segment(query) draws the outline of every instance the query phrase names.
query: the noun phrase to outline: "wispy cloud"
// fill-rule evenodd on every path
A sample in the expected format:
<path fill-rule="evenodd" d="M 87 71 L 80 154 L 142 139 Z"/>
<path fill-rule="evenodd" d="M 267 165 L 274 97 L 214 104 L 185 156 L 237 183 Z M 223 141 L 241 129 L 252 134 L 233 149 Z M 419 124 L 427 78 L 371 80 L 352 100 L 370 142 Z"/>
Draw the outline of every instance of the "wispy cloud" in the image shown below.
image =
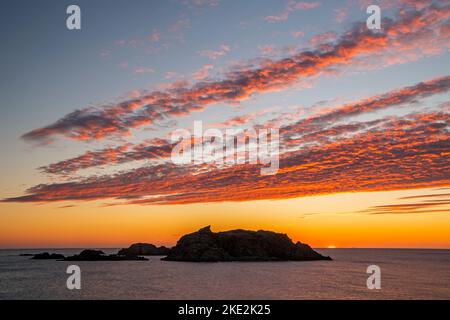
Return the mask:
<path fill-rule="evenodd" d="M 150 41 L 155 42 L 157 42 L 161 40 L 162 34 L 160 33 L 161 32 L 155 31 L 151 33 L 149 37 Z"/>
<path fill-rule="evenodd" d="M 275 50 L 275 46 L 273 45 L 262 45 L 258 46 L 258 48 L 259 51 L 262 56 L 270 56 L 274 54 Z"/>
<path fill-rule="evenodd" d="M 195 72 L 194 71 L 193 77 L 195 80 L 200 81 L 204 80 L 208 77 L 211 70 L 214 69 L 214 65 L 210 64 L 207 64 L 203 66 L 201 68 Z"/>
<path fill-rule="evenodd" d="M 341 121 L 356 116 L 392 107 L 399 106 L 418 101 L 431 95 L 444 93 L 450 91 L 450 76 L 433 79 L 411 86 L 374 96 L 355 102 L 334 107 L 329 111 L 294 122 L 294 115 L 289 115 L 290 123 L 280 128 L 280 133 L 284 140 L 286 149 L 296 145 L 315 144 L 334 141 L 338 137 L 356 133 L 380 124 L 386 120 L 376 120 L 360 123 L 341 124 L 335 125 Z M 66 174 L 75 172 L 81 169 L 108 164 L 115 164 L 138 160 L 147 160 L 168 158 L 173 144 L 165 140 L 153 140 L 135 146 L 127 145 L 113 149 L 109 148 L 92 152 L 88 152 L 78 157 L 40 168 L 43 172 L 55 174 Z M 233 117 L 225 121 L 213 125 L 217 127 L 228 127 L 247 124 L 263 116 L 273 112 L 274 108 L 270 108 Z M 278 122 L 276 118 L 260 125 L 264 127 L 272 127 Z"/>
<path fill-rule="evenodd" d="M 394 106 L 412 102 L 431 95 L 448 92 L 450 89 L 450 76 L 446 76 L 419 83 L 415 85 L 392 91 L 384 94 L 373 96 L 357 102 L 336 107 L 327 112 L 301 120 L 294 124 L 284 127 L 285 132 L 296 133 L 308 133 L 327 126 L 345 118 L 356 116 L 364 113 L 371 112 Z"/>
<path fill-rule="evenodd" d="M 269 22 L 278 22 L 287 20 L 292 12 L 299 10 L 308 10 L 320 7 L 322 3 L 318 2 L 300 2 L 293 0 L 289 0 L 283 12 L 278 15 L 273 15 L 267 16 L 266 15 L 265 20 Z"/>
<path fill-rule="evenodd" d="M 222 168 L 217 168 L 206 166 L 176 166 L 170 163 L 143 167 L 127 172 L 109 176 L 95 177 L 64 183 L 42 184 L 29 189 L 27 195 L 2 200 L 8 202 L 48 202 L 70 200 L 121 199 L 125 196 L 136 198 L 122 203 L 130 204 L 171 204 L 226 201 L 242 201 L 262 199 L 282 199 L 294 197 L 342 192 L 391 190 L 430 187 L 442 187 L 450 184 L 448 173 L 450 160 L 448 153 L 450 142 L 448 135 L 449 114 L 438 112 L 409 115 L 401 118 L 389 117 L 378 126 L 346 138 L 283 153 L 280 160 L 280 169 L 276 175 L 268 176 L 260 176 L 260 165 L 245 164 Z"/>
<path fill-rule="evenodd" d="M 413 214 L 446 213 L 450 213 L 450 194 L 428 194 L 419 196 L 403 197 L 398 200 L 419 199 L 423 201 L 411 203 L 400 203 L 383 205 L 373 206 L 365 210 L 359 212 L 362 213 L 374 215 L 385 214 Z M 434 198 L 445 198 L 437 200 Z"/>
<path fill-rule="evenodd" d="M 450 198 L 450 193 L 443 193 L 439 194 L 429 194 L 414 196 L 403 197 L 399 198 L 400 200 L 411 199 L 431 198 L 439 198 L 443 197 Z"/>
<path fill-rule="evenodd" d="M 139 68 L 135 68 L 134 73 L 138 74 L 153 73 L 156 71 L 152 68 L 146 67 L 137 67 Z"/>
<path fill-rule="evenodd" d="M 302 31 L 292 31 L 291 34 L 293 37 L 298 38 L 299 38 L 304 36 L 304 32 Z"/>
<path fill-rule="evenodd" d="M 39 168 L 42 172 L 50 174 L 58 174 L 63 175 L 72 174 L 80 170 L 98 166 L 119 164 L 132 161 L 141 160 L 156 160 L 169 158 L 174 145 L 173 143 L 163 139 L 153 139 L 134 145 L 127 143 L 121 146 L 93 151 L 88 151 L 80 156 Z"/>
<path fill-rule="evenodd" d="M 198 52 L 200 56 L 205 56 L 212 60 L 215 60 L 223 56 L 229 52 L 231 48 L 230 46 L 226 44 L 222 44 L 218 50 L 202 50 Z"/>
<path fill-rule="evenodd" d="M 338 23 L 342 23 L 347 17 L 348 15 L 348 8 L 344 7 L 336 9 L 335 10 L 335 18 Z"/>
<path fill-rule="evenodd" d="M 65 182 L 40 184 L 28 189 L 24 195 L 2 200 L 6 202 L 49 202 L 71 200 L 116 200 L 112 203 L 151 205 L 277 199 L 342 192 L 392 190 L 431 187 L 444 187 L 450 185 L 449 168 L 449 103 L 433 100 L 433 107 L 417 111 L 417 102 L 434 95 L 448 93 L 450 86 L 450 76 L 443 76 L 348 103 L 330 106 L 319 113 L 305 115 L 303 108 L 275 115 L 270 109 L 240 114 L 213 125 L 217 127 L 252 124 L 258 127 L 269 127 L 280 123 L 281 151 L 279 172 L 271 176 L 260 176 L 260 165 L 245 164 L 229 165 L 216 165 L 212 164 L 177 166 L 169 161 L 173 143 L 165 139 L 154 139 L 135 144 L 127 143 L 86 152 L 80 156 L 53 163 L 39 168 L 43 173 L 64 175 Z M 442 53 L 448 49 L 450 6 L 424 4 L 411 6 L 408 2 L 408 8 L 401 8 L 394 17 L 383 19 L 383 29 L 375 32 L 366 29 L 365 22 L 354 25 L 340 35 L 331 32 L 319 34 L 309 40 L 310 49 L 296 51 L 281 59 L 256 59 L 243 66 L 228 69 L 220 75 L 211 76 L 212 64 L 207 64 L 191 75 L 192 81 L 184 78 L 152 91 L 140 91 L 109 105 L 76 110 L 48 126 L 28 132 L 22 138 L 31 142 L 49 143 L 57 137 L 88 141 L 130 135 L 133 129 L 143 126 L 154 128 L 167 119 L 185 116 L 217 104 L 237 104 L 251 97 L 268 92 L 287 89 L 325 74 L 340 74 L 351 68 L 366 70 L 375 67 L 379 68 Z M 442 212 L 448 204 L 447 193 L 407 197 L 399 201 L 415 200 L 410 203 L 390 204 L 369 208 L 367 214 L 422 212 Z M 100 166 L 113 166 L 144 159 L 146 163 L 136 169 L 98 176 L 82 177 L 78 171 Z M 287 17 L 294 10 L 312 9 L 321 4 L 289 1 Z M 223 45 L 217 50 L 206 50 L 201 54 L 215 60 L 229 52 L 230 46 Z M 372 113 L 394 107 L 403 107 L 404 116 L 386 116 Z M 146 41 L 158 42 L 162 39 L 156 30 Z M 145 67 L 130 69 L 139 74 L 154 71 Z M 189 25 L 182 21 L 178 25 L 183 28 Z"/>
<path fill-rule="evenodd" d="M 310 44 L 315 46 L 329 42 L 335 41 L 337 37 L 336 33 L 332 32 L 326 32 L 324 33 L 318 34 L 310 38 L 309 41 Z"/>
<path fill-rule="evenodd" d="M 49 142 L 56 136 L 64 136 L 78 140 L 103 139 L 114 134 L 129 135 L 131 129 L 146 125 L 151 125 L 162 118 L 182 116 L 201 110 L 211 105 L 230 102 L 237 103 L 257 94 L 286 88 L 295 84 L 304 79 L 328 72 L 336 73 L 340 67 L 347 67 L 353 63 L 357 66 L 376 63 L 381 66 L 397 63 L 402 63 L 408 60 L 440 53 L 448 47 L 450 34 L 445 26 L 450 15 L 450 6 L 428 6 L 419 11 L 408 10 L 400 12 L 396 20 L 385 19 L 381 32 L 374 33 L 366 28 L 365 23 L 358 24 L 340 36 L 335 42 L 306 51 L 302 51 L 292 56 L 278 60 L 266 60 L 258 67 L 227 72 L 221 80 L 204 81 L 190 86 L 179 86 L 163 91 L 154 91 L 137 98 L 105 106 L 86 108 L 74 111 L 52 124 L 26 133 L 22 137 L 28 141 Z M 398 60 L 400 56 L 404 60 Z"/>
<path fill-rule="evenodd" d="M 220 4 L 220 0 L 182 0 L 181 3 L 188 6 L 209 6 L 214 7 L 219 5 Z"/>

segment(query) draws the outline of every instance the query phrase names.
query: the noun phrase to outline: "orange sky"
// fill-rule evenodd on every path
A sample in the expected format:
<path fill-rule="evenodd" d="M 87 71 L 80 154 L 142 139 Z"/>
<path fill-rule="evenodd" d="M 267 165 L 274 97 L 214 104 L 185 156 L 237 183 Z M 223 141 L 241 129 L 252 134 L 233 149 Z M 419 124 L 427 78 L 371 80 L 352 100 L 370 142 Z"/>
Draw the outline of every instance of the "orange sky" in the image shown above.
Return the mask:
<path fill-rule="evenodd" d="M 315 247 L 327 247 L 333 245 L 337 247 L 401 247 L 424 248 L 450 248 L 450 208 L 444 205 L 448 212 L 409 214 L 388 214 L 372 215 L 357 212 L 366 210 L 369 206 L 407 203 L 411 200 L 397 200 L 401 197 L 438 193 L 439 191 L 427 189 L 404 191 L 360 193 L 350 193 L 270 201 L 231 202 L 202 204 L 155 206 L 143 206 L 131 205 L 108 207 L 102 207 L 100 202 L 90 202 L 67 208 L 59 208 L 63 204 L 1 204 L 0 247 L 7 248 L 20 247 L 123 247 L 135 242 L 148 242 L 173 246 L 180 235 L 194 231 L 203 226 L 211 225 L 214 232 L 237 228 L 254 229 L 263 229 L 286 233 L 294 240 L 305 242 Z"/>
<path fill-rule="evenodd" d="M 219 5 L 206 8 L 203 14 L 176 4 L 159 4 L 164 15 L 155 19 L 134 19 L 140 23 L 116 30 L 117 22 L 125 11 L 131 16 L 149 15 L 151 5 L 117 7 L 107 14 L 111 19 L 100 24 L 91 24 L 84 37 L 69 39 L 66 28 L 56 29 L 52 25 L 61 19 L 51 15 L 44 19 L 24 18 L 19 23 L 13 19 L 8 23 L 18 30 L 8 43 L 1 61 L 7 85 L 0 96 L 0 151 L 0 247 L 122 247 L 138 241 L 172 246 L 180 236 L 210 224 L 214 232 L 238 228 L 274 230 L 316 247 L 383 247 L 450 248 L 450 74 L 450 4 L 437 2 L 392 1 L 383 6 L 383 21 L 380 30 L 368 29 L 366 10 L 358 6 L 343 6 L 341 1 L 289 7 L 284 11 L 274 2 Z M 222 131 L 230 128 L 254 132 L 254 138 L 267 128 L 280 134 L 271 163 L 279 170 L 271 175 L 262 175 L 260 152 L 264 147 L 247 144 L 248 152 L 258 150 L 259 163 L 242 162 L 231 164 L 204 160 L 179 164 L 171 157 L 178 144 L 171 134 L 181 128 L 194 133 L 179 144 L 188 146 L 195 140 L 203 150 L 211 141 L 191 128 L 201 122 L 204 128 L 215 129 L 223 143 L 214 151 L 234 149 L 235 139 L 223 138 Z M 35 41 L 39 42 L 42 54 L 31 57 L 22 54 L 35 51 Z M 207 15 L 221 9 L 222 25 Z M 86 3 L 85 9 L 103 13 L 104 7 Z M 346 12 L 345 17 L 334 19 L 335 12 Z M 52 42 L 40 37 L 51 34 Z M 252 23 L 241 25 L 251 17 Z"/>

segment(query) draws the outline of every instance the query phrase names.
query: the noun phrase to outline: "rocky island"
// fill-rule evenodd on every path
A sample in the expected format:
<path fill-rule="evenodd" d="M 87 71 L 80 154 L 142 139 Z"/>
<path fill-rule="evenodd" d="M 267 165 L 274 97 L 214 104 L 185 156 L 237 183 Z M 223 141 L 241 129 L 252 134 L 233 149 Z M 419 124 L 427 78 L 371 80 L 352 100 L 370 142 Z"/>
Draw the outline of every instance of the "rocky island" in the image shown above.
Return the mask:
<path fill-rule="evenodd" d="M 158 247 L 152 244 L 144 243 L 135 243 L 130 246 L 130 247 L 119 250 L 118 255 L 130 256 L 143 255 L 153 256 L 154 255 L 168 255 L 171 249 L 164 246 Z"/>
<path fill-rule="evenodd" d="M 55 260 L 64 259 L 64 255 L 60 254 L 44 252 L 42 253 L 34 254 L 31 259 L 38 260 Z M 24 256 L 28 256 L 28 254 L 26 255 L 22 255 Z"/>
<path fill-rule="evenodd" d="M 323 260 L 332 260 L 330 257 L 322 255 L 315 251 L 308 245 L 299 242 L 295 243 L 285 234 L 262 230 L 256 231 L 240 230 L 242 229 L 213 233 L 209 225 L 193 233 L 185 235 L 179 239 L 175 247 L 171 249 L 169 254 L 161 260 L 173 261 L 208 262 L 231 261 L 300 261 Z"/>
<path fill-rule="evenodd" d="M 33 255 L 32 259 L 51 259 L 63 261 L 147 261 L 148 259 L 142 256 L 167 256 L 160 260 L 173 261 L 206 262 L 233 261 L 301 261 L 324 260 L 333 260 L 329 257 L 322 255 L 312 249 L 309 245 L 299 242 L 295 243 L 285 234 L 262 230 L 256 231 L 249 231 L 240 229 L 215 233 L 207 226 L 195 232 L 182 236 L 178 241 L 175 247 L 169 248 L 163 246 L 159 247 L 148 243 L 136 243 L 127 248 L 121 249 L 115 254 L 106 254 L 100 250 L 85 249 L 78 254 L 66 257 L 64 255 L 46 252 Z"/>
<path fill-rule="evenodd" d="M 87 249 L 88 250 L 83 250 L 80 254 L 67 257 L 62 260 L 67 261 L 144 261 L 149 260 L 141 256 L 135 255 L 127 255 L 129 256 L 124 255 L 114 254 L 106 255 L 103 251 L 99 250 L 95 250 Z"/>

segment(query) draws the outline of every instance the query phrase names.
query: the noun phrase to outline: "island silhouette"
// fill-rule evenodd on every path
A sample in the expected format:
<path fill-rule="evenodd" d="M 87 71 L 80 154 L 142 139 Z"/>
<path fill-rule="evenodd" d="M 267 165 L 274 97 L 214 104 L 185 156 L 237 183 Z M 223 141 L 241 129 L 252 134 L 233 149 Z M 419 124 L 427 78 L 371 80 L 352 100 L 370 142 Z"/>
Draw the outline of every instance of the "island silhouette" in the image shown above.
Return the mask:
<path fill-rule="evenodd" d="M 66 257 L 60 254 L 38 253 L 30 259 L 50 259 L 68 261 L 142 261 L 149 260 L 142 256 L 166 256 L 160 259 L 166 261 L 211 262 L 252 261 L 298 261 L 333 260 L 328 256 L 324 256 L 314 250 L 307 244 L 299 242 L 295 243 L 285 234 L 262 230 L 254 231 L 239 229 L 220 232 L 212 232 L 210 226 L 206 226 L 193 233 L 183 235 L 172 248 L 160 247 L 147 243 L 136 243 L 127 248 L 120 249 L 116 254 L 106 255 L 103 251 L 87 249 L 76 255 Z"/>

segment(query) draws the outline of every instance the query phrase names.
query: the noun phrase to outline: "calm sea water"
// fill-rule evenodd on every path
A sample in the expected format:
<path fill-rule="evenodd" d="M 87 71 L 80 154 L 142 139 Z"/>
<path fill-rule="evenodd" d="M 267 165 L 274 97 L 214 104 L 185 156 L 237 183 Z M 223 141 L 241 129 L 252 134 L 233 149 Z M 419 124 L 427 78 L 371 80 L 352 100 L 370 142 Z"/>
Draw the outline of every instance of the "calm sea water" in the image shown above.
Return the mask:
<path fill-rule="evenodd" d="M 197 263 L 159 261 L 160 257 L 150 257 L 150 261 L 96 262 L 64 262 L 49 260 L 31 260 L 27 257 L 19 257 L 19 253 L 33 253 L 45 251 L 44 250 L 0 250 L 0 299 L 450 299 L 450 250 L 361 249 L 318 249 L 320 253 L 332 256 L 334 261 L 295 262 Z M 82 289 L 70 291 L 66 287 L 66 267 L 71 264 L 78 264 L 82 272 Z M 369 290 L 366 286 L 366 267 L 372 264 L 378 265 L 382 270 L 381 290 Z M 46 251 L 68 254 L 79 253 L 80 249 L 52 249 Z M 117 249 L 102 249 L 109 253 L 117 252 Z"/>

